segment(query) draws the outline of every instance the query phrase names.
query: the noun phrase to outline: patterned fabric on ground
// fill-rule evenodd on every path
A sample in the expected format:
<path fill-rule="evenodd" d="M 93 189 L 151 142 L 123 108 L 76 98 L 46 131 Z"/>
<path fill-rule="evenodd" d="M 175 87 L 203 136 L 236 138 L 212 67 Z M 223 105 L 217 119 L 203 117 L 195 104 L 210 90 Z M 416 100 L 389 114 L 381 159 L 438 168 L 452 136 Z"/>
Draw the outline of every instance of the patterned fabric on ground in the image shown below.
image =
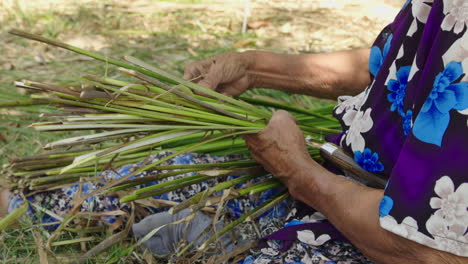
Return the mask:
<path fill-rule="evenodd" d="M 41 192 L 27 197 L 28 201 L 35 203 L 57 215 L 67 215 L 73 206 L 73 202 L 79 194 L 86 195 L 103 186 L 103 183 L 95 182 L 86 182 L 80 185 L 74 185 L 60 189 L 56 191 Z M 235 178 L 232 176 L 228 177 L 215 178 L 212 180 L 188 186 L 178 190 L 155 196 L 153 198 L 180 202 L 223 181 Z M 119 198 L 111 196 L 100 195 L 89 197 L 82 205 L 81 212 L 104 212 L 122 209 L 127 210 L 127 206 L 119 203 Z M 182 154 L 160 164 L 161 165 L 178 165 L 201 164 L 225 162 L 240 158 L 239 156 L 231 155 L 220 157 L 203 154 Z M 101 173 L 97 176 L 100 180 L 105 182 L 111 180 L 119 179 L 132 173 L 135 168 L 139 167 L 141 163 L 124 165 L 116 170 L 108 170 Z M 163 179 L 135 187 L 137 189 L 156 184 L 174 180 L 179 178 L 196 175 L 192 172 L 175 176 L 171 176 Z M 240 213 L 250 210 L 253 203 L 242 204 L 243 200 L 239 200 L 236 204 L 232 203 L 228 204 Z M 12 211 L 23 203 L 23 199 L 18 196 L 10 196 L 10 200 L 8 212 Z M 152 155 L 143 162 L 151 162 L 159 160 L 173 153 L 167 151 Z M 41 222 L 53 222 L 57 220 L 51 216 L 45 214 Z M 149 176 L 148 172 L 144 172 L 130 178 Z M 115 221 L 115 217 L 107 217 L 106 220 L 111 223 Z M 156 173 L 164 173 L 169 172 L 168 170 L 163 170 Z M 34 212 L 33 208 L 30 208 L 30 215 Z M 159 211 L 149 208 L 154 213 Z"/>
<path fill-rule="evenodd" d="M 260 219 L 259 226 L 262 237 L 269 237 L 264 248 L 251 250 L 251 255 L 246 258 L 242 264 L 278 264 L 282 263 L 297 264 L 372 264 L 369 260 L 352 245 L 339 239 L 344 237 L 335 236 L 336 231 L 326 220 L 323 215 L 304 204 L 296 200 L 291 200 L 289 204 L 289 212 L 287 216 L 278 221 L 276 226 L 272 226 L 273 221 L 269 218 Z M 291 236 L 290 244 L 284 249 L 285 240 L 283 235 L 282 240 L 274 240 L 274 234 L 279 234 L 280 238 L 283 232 L 290 234 L 298 234 Z M 314 233 L 319 225 L 326 226 L 320 232 L 326 232 L 318 236 Z M 336 239 L 331 239 L 330 233 Z M 276 229 L 277 233 L 272 233 Z M 326 231 L 332 231 L 327 234 Z"/>
<path fill-rule="evenodd" d="M 317 239 L 323 244 L 311 243 L 304 237 L 304 241 L 298 240 L 293 241 L 290 249 L 284 252 L 279 252 L 280 243 L 275 241 L 269 241 L 269 248 L 253 249 L 245 259 L 238 263 L 322 263 L 371 263 L 350 244 L 337 241 L 327 241 L 330 239 Z M 284 227 L 293 227 L 294 225 L 322 221 L 323 217 L 312 209 L 299 202 L 289 199 L 271 209 L 259 218 L 255 228 L 252 224 L 244 224 L 238 228 L 241 238 L 247 240 L 258 240 L 257 230 L 260 231 L 260 237 L 267 236 Z M 75 185 L 58 190 L 40 193 L 28 197 L 28 201 L 44 208 L 59 216 L 67 214 L 72 207 L 72 204 L 79 192 L 79 186 Z M 124 204 L 120 204 L 118 198 L 110 196 L 92 196 L 82 205 L 81 212 L 105 212 L 119 210 L 126 211 L 130 209 Z M 234 218 L 241 215 L 275 195 L 278 191 L 272 190 L 263 193 L 259 196 L 234 199 L 228 202 L 227 209 Z M 240 158 L 234 155 L 219 157 L 193 153 L 180 155 L 161 164 L 161 165 L 182 164 L 196 164 L 224 162 Z M 224 179 L 219 179 L 192 185 L 183 189 L 160 195 L 154 198 L 176 201 L 182 201 L 216 184 Z M 133 168 L 138 167 L 139 164 L 130 164 L 113 171 L 106 171 L 98 175 L 106 180 L 121 178 L 131 173 Z M 53 216 L 46 214 L 39 214 L 31 207 L 29 213 L 34 216 L 40 216 L 41 223 L 52 223 L 57 221 Z M 81 194 L 84 195 L 98 188 L 101 184 L 83 183 L 81 189 Z M 22 204 L 23 200 L 19 197 L 11 196 L 9 210 L 10 212 Z M 171 154 L 171 152 L 162 152 L 151 157 L 152 161 L 159 160 Z M 118 217 L 108 216 L 102 219 L 111 224 L 118 220 Z M 160 180 L 162 182 L 194 174 L 190 173 L 182 176 L 175 176 Z M 153 214 L 161 210 L 148 208 Z M 57 225 L 49 225 L 49 229 L 54 230 Z M 146 174 L 134 176 L 137 177 L 145 176 Z M 306 231 L 305 236 L 309 235 Z"/>

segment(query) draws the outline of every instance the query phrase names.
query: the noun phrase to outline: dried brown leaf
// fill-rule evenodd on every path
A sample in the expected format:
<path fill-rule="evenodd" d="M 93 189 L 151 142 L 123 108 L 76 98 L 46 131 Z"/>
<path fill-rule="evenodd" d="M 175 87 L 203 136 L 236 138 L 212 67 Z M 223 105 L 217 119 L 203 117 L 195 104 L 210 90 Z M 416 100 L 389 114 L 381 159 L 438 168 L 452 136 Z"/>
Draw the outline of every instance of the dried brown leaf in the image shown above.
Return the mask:
<path fill-rule="evenodd" d="M 39 256 L 39 263 L 42 264 L 49 264 L 47 253 L 44 246 L 44 242 L 38 230 L 36 229 L 34 229 L 33 234 L 36 246 L 37 246 L 37 248 Z"/>

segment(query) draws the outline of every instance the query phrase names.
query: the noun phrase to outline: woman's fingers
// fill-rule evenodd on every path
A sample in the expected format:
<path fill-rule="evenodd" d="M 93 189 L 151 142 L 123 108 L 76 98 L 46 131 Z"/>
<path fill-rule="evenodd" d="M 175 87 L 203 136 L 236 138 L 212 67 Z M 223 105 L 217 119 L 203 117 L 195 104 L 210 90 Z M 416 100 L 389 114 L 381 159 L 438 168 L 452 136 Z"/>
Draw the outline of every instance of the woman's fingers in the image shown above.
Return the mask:
<path fill-rule="evenodd" d="M 243 76 L 245 77 L 242 77 L 238 80 L 231 82 L 220 84 L 216 90 L 217 91 L 225 95 L 230 96 L 237 96 L 241 94 L 247 90 L 249 86 L 249 81 L 247 76 Z"/>
<path fill-rule="evenodd" d="M 210 66 L 211 66 L 212 60 L 202 60 L 204 61 L 199 61 L 190 63 L 185 69 L 185 71 L 183 77 L 186 80 L 193 80 L 195 81 L 199 80 L 205 76 L 209 70 Z"/>
<path fill-rule="evenodd" d="M 183 78 L 186 80 L 189 80 L 211 89 L 206 82 L 207 74 L 211 71 L 213 63 L 212 59 L 208 60 L 206 60 L 194 62 L 186 66 Z M 197 91 L 193 91 L 197 94 L 203 96 L 207 96 L 207 95 Z"/>
<path fill-rule="evenodd" d="M 246 72 L 247 70 L 247 64 L 245 58 L 238 53 L 225 53 L 207 60 L 192 63 L 187 66 L 184 75 L 184 79 L 194 81 L 200 85 L 219 92 L 228 96 L 236 96 L 241 94 L 250 87 L 249 78 Z"/>
<path fill-rule="evenodd" d="M 272 117 L 268 125 L 282 126 L 280 125 L 283 124 L 293 123 L 297 125 L 298 123 L 297 119 L 291 114 L 288 112 L 284 110 L 278 110 L 274 112 Z"/>
<path fill-rule="evenodd" d="M 200 74 L 195 65 L 195 63 L 192 63 L 187 66 L 186 65 L 185 71 L 183 77 L 185 80 L 189 80 L 194 78 Z"/>

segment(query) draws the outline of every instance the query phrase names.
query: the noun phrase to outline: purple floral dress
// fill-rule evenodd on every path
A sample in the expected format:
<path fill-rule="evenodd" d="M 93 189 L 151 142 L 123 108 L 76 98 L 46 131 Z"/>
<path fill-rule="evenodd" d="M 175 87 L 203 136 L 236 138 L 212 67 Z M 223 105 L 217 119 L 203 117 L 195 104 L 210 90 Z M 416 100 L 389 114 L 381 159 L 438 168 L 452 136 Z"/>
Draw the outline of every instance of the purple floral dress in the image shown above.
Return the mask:
<path fill-rule="evenodd" d="M 335 115 L 340 121 L 344 129 L 338 141 L 360 166 L 369 171 L 389 178 L 379 209 L 381 227 L 396 234 L 424 245 L 461 256 L 468 257 L 468 59 L 468 0 L 408 0 L 392 24 L 383 30 L 376 40 L 371 50 L 369 68 L 372 81 L 369 87 L 356 97 L 344 96 L 339 98 L 339 104 L 335 109 Z M 324 220 L 318 224 L 302 223 L 281 230 L 266 238 L 280 240 L 283 244 L 295 246 L 298 241 L 318 246 L 325 241 L 342 239 L 338 232 L 329 228 Z M 304 257 L 301 263 L 315 263 Z"/>
<path fill-rule="evenodd" d="M 371 51 L 369 67 L 374 82 L 361 96 L 361 100 L 340 113 L 336 112 L 347 131 L 342 140 L 342 146 L 354 154 L 355 160 L 367 170 L 388 175 L 389 179 L 380 207 L 380 224 L 386 230 L 422 244 L 468 258 L 468 236 L 466 232 L 468 225 L 468 165 L 466 161 L 468 154 L 468 35 L 467 31 L 468 17 L 468 2 L 461 0 L 409 1 L 393 23 L 387 27 L 379 37 Z"/>

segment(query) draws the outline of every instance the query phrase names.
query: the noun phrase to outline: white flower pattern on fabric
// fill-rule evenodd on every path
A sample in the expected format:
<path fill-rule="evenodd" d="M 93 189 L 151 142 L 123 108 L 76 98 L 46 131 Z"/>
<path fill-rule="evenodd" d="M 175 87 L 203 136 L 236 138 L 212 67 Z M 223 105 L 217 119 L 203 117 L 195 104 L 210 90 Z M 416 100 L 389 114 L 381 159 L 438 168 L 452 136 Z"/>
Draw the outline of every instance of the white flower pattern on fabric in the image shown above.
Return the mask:
<path fill-rule="evenodd" d="M 411 66 L 411 68 L 408 78 L 408 83 L 411 82 L 411 81 L 416 73 L 420 70 L 419 69 L 417 65 L 417 58 L 416 55 Z"/>
<path fill-rule="evenodd" d="M 455 222 L 468 223 L 468 213 L 467 209 L 468 205 L 468 183 L 463 183 L 455 190 L 454 184 L 449 176 L 444 176 L 436 182 L 434 191 L 440 197 L 435 197 L 431 198 L 430 203 L 431 208 L 436 209 L 435 215 L 439 217 L 445 221 L 449 224 L 455 224 Z"/>
<path fill-rule="evenodd" d="M 399 50 L 396 58 L 392 63 L 389 69 L 389 73 L 385 82 L 385 85 L 388 85 L 388 82 L 392 79 L 396 80 L 397 79 L 396 72 L 397 72 L 396 61 L 404 56 L 404 46 L 402 45 Z M 409 83 L 409 80 L 408 81 Z"/>
<path fill-rule="evenodd" d="M 297 235 L 298 240 L 309 245 L 316 246 L 318 246 L 323 245 L 323 244 L 331 239 L 330 235 L 326 234 L 323 234 L 316 238 L 314 232 L 310 230 L 305 230 L 301 231 L 297 231 Z"/>
<path fill-rule="evenodd" d="M 464 35 L 459 39 L 455 41 L 452 45 L 442 57 L 444 64 L 445 65 L 446 65 L 452 61 L 462 62 L 462 67 L 465 72 L 468 70 L 468 34 L 464 32 Z M 461 81 L 468 81 L 468 74 L 466 74 L 462 77 Z M 464 110 L 458 112 L 464 115 L 468 115 L 468 109 L 464 109 L 466 110 Z M 467 122 L 467 127 L 468 125 L 468 120 Z"/>
<path fill-rule="evenodd" d="M 417 222 L 414 218 L 410 217 L 405 217 L 400 225 L 392 216 L 388 215 L 380 218 L 380 223 L 381 227 L 387 230 L 397 234 L 403 237 L 407 237 L 407 238 L 420 243 L 424 240 L 424 235 L 418 232 L 418 226 Z"/>
<path fill-rule="evenodd" d="M 355 96 L 339 96 L 338 99 L 338 104 L 335 111 L 338 115 L 344 112 L 346 112 L 352 110 L 359 110 L 363 104 L 364 104 L 367 99 L 368 94 L 367 90 L 366 90 Z"/>
<path fill-rule="evenodd" d="M 307 215 L 303 217 L 300 221 L 306 223 L 313 223 L 320 222 L 327 219 L 326 218 L 323 214 L 322 214 L 319 212 L 315 212 L 315 213 L 311 215 Z"/>
<path fill-rule="evenodd" d="M 444 66 L 446 66 L 452 61 L 460 62 L 462 63 L 462 67 L 465 72 L 468 70 L 468 33 L 464 33 L 462 37 L 458 39 L 454 42 L 453 43 L 447 51 L 442 57 L 444 64 Z M 464 74 L 466 75 L 460 80 L 463 81 L 468 81 L 468 74 Z"/>
<path fill-rule="evenodd" d="M 373 126 L 373 121 L 371 117 L 371 113 L 372 109 L 370 107 L 364 111 L 359 111 L 353 110 L 346 112 L 343 118 L 344 124 L 350 127 L 346 132 L 346 139 L 345 141 L 348 146 L 351 145 L 352 152 L 360 151 L 364 151 L 365 146 L 365 142 L 364 138 L 361 134 L 369 131 Z"/>
<path fill-rule="evenodd" d="M 431 8 L 431 6 L 427 4 L 429 3 L 433 3 L 433 0 L 413 0 L 411 1 L 412 5 L 411 9 L 413 17 L 415 18 L 412 23 L 406 35 L 412 37 L 417 30 L 418 28 L 417 20 L 418 21 L 425 24 L 427 21 Z"/>
<path fill-rule="evenodd" d="M 456 190 L 453 182 L 449 176 L 443 176 L 436 182 L 434 190 L 439 197 L 434 197 L 430 199 L 430 207 L 437 210 L 425 223 L 426 228 L 432 237 L 430 237 L 418 231 L 418 225 L 415 219 L 408 216 L 400 224 L 390 215 L 380 218 L 380 224 L 382 228 L 401 236 L 436 249 L 449 252 L 461 256 L 468 257 L 468 234 L 465 233 L 468 227 L 468 183 L 461 184 Z"/>
<path fill-rule="evenodd" d="M 270 247 L 266 248 L 262 248 L 261 250 L 262 254 L 264 254 L 270 256 L 275 256 L 279 254 L 279 251 L 277 249 Z"/>
<path fill-rule="evenodd" d="M 466 227 L 461 224 L 454 224 L 448 225 L 446 221 L 442 218 L 436 215 L 432 215 L 426 223 L 426 228 L 429 232 L 434 238 L 433 240 L 426 240 L 431 244 L 435 244 L 435 247 L 441 250 L 451 252 L 451 253 L 463 256 L 468 256 L 468 246 L 465 245 L 468 241 L 468 236 L 464 234 Z"/>
<path fill-rule="evenodd" d="M 454 34 L 460 34 L 468 23 L 468 1 L 464 0 L 444 0 L 444 5 L 443 12 L 445 17 L 441 25 L 441 30 L 449 31 L 453 30 Z"/>
<path fill-rule="evenodd" d="M 468 109 L 463 110 L 458 112 L 464 115 L 468 115 Z M 468 119 L 467 121 L 467 127 L 468 125 Z"/>

